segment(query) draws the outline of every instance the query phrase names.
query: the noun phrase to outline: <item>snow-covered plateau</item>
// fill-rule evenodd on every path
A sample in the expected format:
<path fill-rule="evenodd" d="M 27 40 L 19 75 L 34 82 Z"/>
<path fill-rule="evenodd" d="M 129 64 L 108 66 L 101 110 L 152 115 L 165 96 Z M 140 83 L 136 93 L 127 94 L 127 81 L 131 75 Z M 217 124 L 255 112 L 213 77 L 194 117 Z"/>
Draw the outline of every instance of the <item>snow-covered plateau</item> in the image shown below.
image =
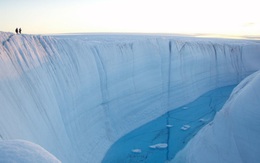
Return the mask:
<path fill-rule="evenodd" d="M 51 153 L 59 160 L 65 163 L 80 162 L 101 162 L 108 149 L 120 138 L 129 132 L 173 109 L 177 108 L 191 102 L 206 92 L 221 87 L 238 84 L 245 78 L 260 69 L 260 42 L 248 40 L 238 40 L 182 37 L 178 36 L 154 35 L 84 35 L 55 35 L 51 36 L 33 35 L 15 35 L 11 33 L 0 32 L 0 146 L 16 139 L 24 140 L 38 144 Z M 232 155 L 232 159 L 240 161 L 251 156 L 259 161 L 259 154 L 253 153 L 259 151 L 259 144 L 256 138 L 259 136 L 259 112 L 259 94 L 255 93 L 260 85 L 259 77 L 249 77 L 236 88 L 223 110 L 219 112 L 211 124 L 204 127 L 177 156 L 175 160 L 192 160 L 192 153 L 201 152 L 200 158 L 205 156 L 207 150 L 213 158 L 225 159 L 225 153 L 227 142 L 232 150 L 228 155 Z M 142 151 L 135 149 L 137 153 Z M 202 141 L 207 141 L 204 145 Z M 221 143 L 216 146 L 216 142 Z"/>

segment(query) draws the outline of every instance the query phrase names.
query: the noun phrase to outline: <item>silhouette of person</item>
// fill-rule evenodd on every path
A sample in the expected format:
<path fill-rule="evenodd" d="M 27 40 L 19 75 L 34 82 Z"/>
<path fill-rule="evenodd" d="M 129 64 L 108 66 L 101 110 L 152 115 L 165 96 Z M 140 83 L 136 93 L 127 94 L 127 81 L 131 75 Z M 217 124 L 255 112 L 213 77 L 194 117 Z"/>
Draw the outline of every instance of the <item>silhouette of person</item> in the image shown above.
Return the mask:
<path fill-rule="evenodd" d="M 20 27 L 19 30 L 20 35 L 22 30 Z"/>
<path fill-rule="evenodd" d="M 18 34 L 18 28 L 15 29 L 16 34 Z"/>

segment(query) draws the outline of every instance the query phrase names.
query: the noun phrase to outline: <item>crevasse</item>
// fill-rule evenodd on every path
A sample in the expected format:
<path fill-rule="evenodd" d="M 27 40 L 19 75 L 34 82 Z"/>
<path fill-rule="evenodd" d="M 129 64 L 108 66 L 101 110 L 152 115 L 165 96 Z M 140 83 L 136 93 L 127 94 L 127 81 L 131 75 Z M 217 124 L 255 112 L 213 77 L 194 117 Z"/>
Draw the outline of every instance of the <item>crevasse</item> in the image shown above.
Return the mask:
<path fill-rule="evenodd" d="M 17 139 L 24 139 L 39 144 L 53 154 L 63 162 L 100 162 L 106 152 L 113 143 L 128 132 L 156 118 L 170 110 L 190 102 L 209 90 L 229 85 L 237 84 L 247 76 L 260 69 L 260 44 L 256 42 L 243 40 L 205 39 L 184 37 L 162 36 L 98 35 L 37 36 L 33 35 L 17 35 L 1 32 L 0 37 L 0 129 L 0 139 L 4 140 Z"/>

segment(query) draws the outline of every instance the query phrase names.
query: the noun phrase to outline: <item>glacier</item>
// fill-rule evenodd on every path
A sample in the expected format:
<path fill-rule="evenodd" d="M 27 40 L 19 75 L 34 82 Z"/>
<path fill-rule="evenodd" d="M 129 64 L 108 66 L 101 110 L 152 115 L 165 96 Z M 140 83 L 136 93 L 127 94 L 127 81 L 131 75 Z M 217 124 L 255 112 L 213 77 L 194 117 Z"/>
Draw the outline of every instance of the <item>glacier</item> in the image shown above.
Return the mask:
<path fill-rule="evenodd" d="M 192 101 L 204 93 L 214 89 L 239 83 L 246 77 L 260 69 L 260 45 L 258 41 L 244 40 L 213 39 L 160 35 L 87 35 L 83 34 L 46 36 L 40 35 L 15 35 L 5 32 L 0 32 L 0 121 L 0 140 L 4 141 L 16 139 L 26 140 L 38 144 L 50 152 L 63 162 L 101 162 L 106 152 L 114 142 L 127 133 L 169 111 Z"/>

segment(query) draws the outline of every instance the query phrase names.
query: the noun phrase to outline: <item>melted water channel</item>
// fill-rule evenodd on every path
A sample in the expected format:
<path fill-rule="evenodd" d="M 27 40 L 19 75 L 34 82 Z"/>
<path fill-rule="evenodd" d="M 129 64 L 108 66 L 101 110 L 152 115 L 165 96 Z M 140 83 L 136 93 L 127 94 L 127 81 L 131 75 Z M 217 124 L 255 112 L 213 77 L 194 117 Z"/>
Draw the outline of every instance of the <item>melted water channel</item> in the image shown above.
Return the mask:
<path fill-rule="evenodd" d="M 191 138 L 195 136 L 198 131 L 204 126 L 211 122 L 216 114 L 223 106 L 226 101 L 230 95 L 235 85 L 216 89 L 204 94 L 194 101 L 186 105 L 168 112 L 160 117 L 138 128 L 127 134 L 121 138 L 116 142 L 111 147 L 106 154 L 102 162 L 105 163 L 138 163 L 145 162 L 149 163 L 154 162 L 159 163 L 163 163 L 173 159 L 177 153 L 184 147 Z"/>

